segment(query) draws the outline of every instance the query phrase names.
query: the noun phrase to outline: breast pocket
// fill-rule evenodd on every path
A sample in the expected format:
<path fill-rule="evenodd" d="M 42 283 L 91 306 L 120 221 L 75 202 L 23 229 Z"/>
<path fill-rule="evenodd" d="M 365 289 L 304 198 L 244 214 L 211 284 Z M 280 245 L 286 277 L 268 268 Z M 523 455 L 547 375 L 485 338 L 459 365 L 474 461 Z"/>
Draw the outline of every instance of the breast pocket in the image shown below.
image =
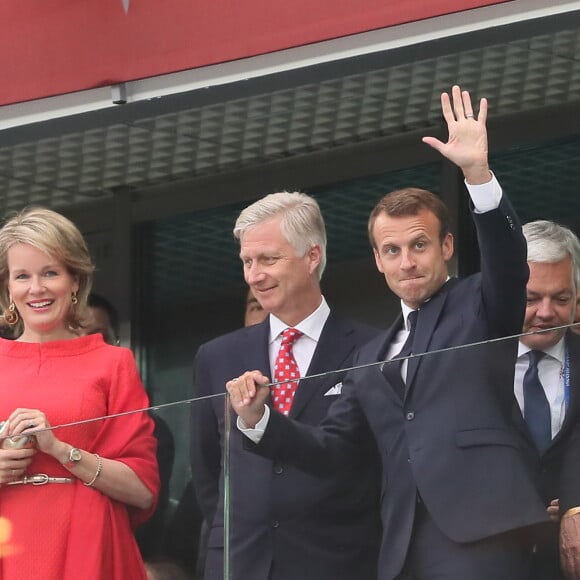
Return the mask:
<path fill-rule="evenodd" d="M 513 434 L 509 431 L 502 429 L 484 428 L 465 430 L 456 432 L 456 443 L 458 447 L 463 448 L 493 445 L 500 445 L 513 447 L 517 447 L 517 442 Z"/>

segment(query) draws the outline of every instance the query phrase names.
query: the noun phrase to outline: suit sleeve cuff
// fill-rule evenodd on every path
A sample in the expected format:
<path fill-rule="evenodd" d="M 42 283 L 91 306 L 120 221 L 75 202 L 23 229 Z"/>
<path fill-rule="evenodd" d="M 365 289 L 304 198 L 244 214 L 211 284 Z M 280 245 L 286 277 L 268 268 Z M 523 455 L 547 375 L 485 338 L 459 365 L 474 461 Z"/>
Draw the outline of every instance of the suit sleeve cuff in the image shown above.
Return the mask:
<path fill-rule="evenodd" d="M 237 427 L 246 437 L 250 439 L 253 443 L 258 444 L 261 440 L 264 434 L 269 421 L 270 415 L 270 408 L 266 405 L 264 409 L 264 414 L 260 420 L 255 426 L 254 428 L 247 428 L 244 423 L 240 416 L 237 419 Z"/>
<path fill-rule="evenodd" d="M 502 196 L 502 189 L 494 174 L 492 172 L 492 177 L 490 181 L 483 184 L 471 185 L 464 181 L 473 204 L 475 213 L 484 213 L 498 208 L 500 204 Z"/>

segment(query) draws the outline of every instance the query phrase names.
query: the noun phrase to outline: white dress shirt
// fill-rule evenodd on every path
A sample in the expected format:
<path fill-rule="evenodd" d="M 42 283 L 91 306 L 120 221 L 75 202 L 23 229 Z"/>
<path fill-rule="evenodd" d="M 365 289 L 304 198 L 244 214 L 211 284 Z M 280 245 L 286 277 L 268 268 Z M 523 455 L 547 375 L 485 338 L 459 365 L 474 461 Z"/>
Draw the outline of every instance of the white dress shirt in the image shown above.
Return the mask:
<path fill-rule="evenodd" d="M 464 181 L 474 207 L 474 212 L 479 214 L 487 212 L 498 208 L 500 204 L 502 196 L 502 189 L 493 172 L 491 172 L 492 178 L 489 182 L 477 185 L 471 185 Z"/>
<path fill-rule="evenodd" d="M 295 359 L 301 376 L 305 376 L 308 370 L 322 332 L 323 328 L 330 313 L 330 309 L 323 296 L 320 306 L 306 318 L 293 327 L 292 327 L 304 334 L 294 342 L 292 350 Z M 270 377 L 272 380 L 277 356 L 279 352 L 282 340 L 282 332 L 290 327 L 273 314 L 269 314 L 270 319 L 269 356 L 271 373 Z"/>
<path fill-rule="evenodd" d="M 330 309 L 324 297 L 322 297 L 320 306 L 305 319 L 293 327 L 304 334 L 295 341 L 292 351 L 300 372 L 301 377 L 306 375 L 321 335 L 324 326 L 330 313 Z M 273 378 L 273 371 L 282 340 L 283 331 L 290 327 L 270 312 L 269 317 L 270 326 L 269 349 L 269 355 L 271 374 L 269 378 Z M 269 418 L 269 407 L 266 405 L 265 414 L 253 430 L 245 427 L 242 420 L 238 416 L 237 426 L 246 436 L 256 443 L 261 439 Z"/>
<path fill-rule="evenodd" d="M 566 410 L 564 376 L 565 352 L 565 340 L 563 337 L 556 345 L 544 351 L 545 355 L 538 363 L 538 374 L 550 407 L 552 439 L 560 430 L 564 421 Z M 515 369 L 514 386 L 514 391 L 518 404 L 524 416 L 524 403 L 523 382 L 524 376 L 529 366 L 529 358 L 527 354 L 531 349 L 520 342 L 518 348 L 518 356 Z"/>
<path fill-rule="evenodd" d="M 401 306 L 403 317 L 403 327 L 396 334 L 387 351 L 386 360 L 390 360 L 399 354 L 406 342 L 410 332 L 409 321 L 409 315 L 413 310 L 402 301 L 401 302 Z M 401 374 L 403 382 L 405 384 L 407 373 L 408 359 L 402 362 L 401 367 Z"/>

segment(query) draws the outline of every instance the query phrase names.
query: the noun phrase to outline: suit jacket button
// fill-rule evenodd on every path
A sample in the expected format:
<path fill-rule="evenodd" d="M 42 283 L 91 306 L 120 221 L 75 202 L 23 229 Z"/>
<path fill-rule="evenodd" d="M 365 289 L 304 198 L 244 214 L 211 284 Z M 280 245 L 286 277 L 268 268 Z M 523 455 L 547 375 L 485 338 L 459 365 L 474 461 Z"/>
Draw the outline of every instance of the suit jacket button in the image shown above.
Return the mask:
<path fill-rule="evenodd" d="M 406 420 L 408 421 L 412 421 L 414 418 L 414 413 L 412 412 L 408 412 L 406 415 Z"/>
<path fill-rule="evenodd" d="M 274 528 L 278 528 L 280 524 L 278 520 L 274 520 L 272 523 L 272 527 Z"/>
<path fill-rule="evenodd" d="M 276 463 L 275 465 L 274 463 L 273 469 L 274 473 L 278 475 L 282 474 L 284 470 L 282 465 L 278 463 Z"/>

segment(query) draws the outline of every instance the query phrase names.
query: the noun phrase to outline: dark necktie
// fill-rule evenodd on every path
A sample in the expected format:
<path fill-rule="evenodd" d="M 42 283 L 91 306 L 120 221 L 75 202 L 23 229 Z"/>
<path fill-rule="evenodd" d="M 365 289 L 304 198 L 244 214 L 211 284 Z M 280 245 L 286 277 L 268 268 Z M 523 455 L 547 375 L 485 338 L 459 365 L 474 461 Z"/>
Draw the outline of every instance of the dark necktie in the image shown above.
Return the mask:
<path fill-rule="evenodd" d="M 287 416 L 291 408 L 300 377 L 300 373 L 292 351 L 294 343 L 303 333 L 293 328 L 286 328 L 282 334 L 282 340 L 279 352 L 276 359 L 274 374 L 274 378 L 276 382 L 292 379 L 298 379 L 295 381 L 284 382 L 274 386 L 272 391 L 273 407 L 281 413 Z"/>
<path fill-rule="evenodd" d="M 538 364 L 545 354 L 544 352 L 532 350 L 528 354 L 530 360 L 530 364 L 524 376 L 523 382 L 524 404 L 524 416 L 529 430 L 533 440 L 539 452 L 542 453 L 547 449 L 551 441 L 551 418 L 550 407 L 543 387 L 540 381 L 538 371 Z"/>
<path fill-rule="evenodd" d="M 401 372 L 403 360 L 393 362 L 385 362 L 382 368 L 383 374 L 387 379 L 402 399 L 404 397 L 405 387 L 403 381 Z M 416 326 L 418 311 L 416 310 L 410 312 L 408 316 L 409 334 L 401 350 L 394 358 L 406 357 L 412 354 L 412 349 Z"/>

